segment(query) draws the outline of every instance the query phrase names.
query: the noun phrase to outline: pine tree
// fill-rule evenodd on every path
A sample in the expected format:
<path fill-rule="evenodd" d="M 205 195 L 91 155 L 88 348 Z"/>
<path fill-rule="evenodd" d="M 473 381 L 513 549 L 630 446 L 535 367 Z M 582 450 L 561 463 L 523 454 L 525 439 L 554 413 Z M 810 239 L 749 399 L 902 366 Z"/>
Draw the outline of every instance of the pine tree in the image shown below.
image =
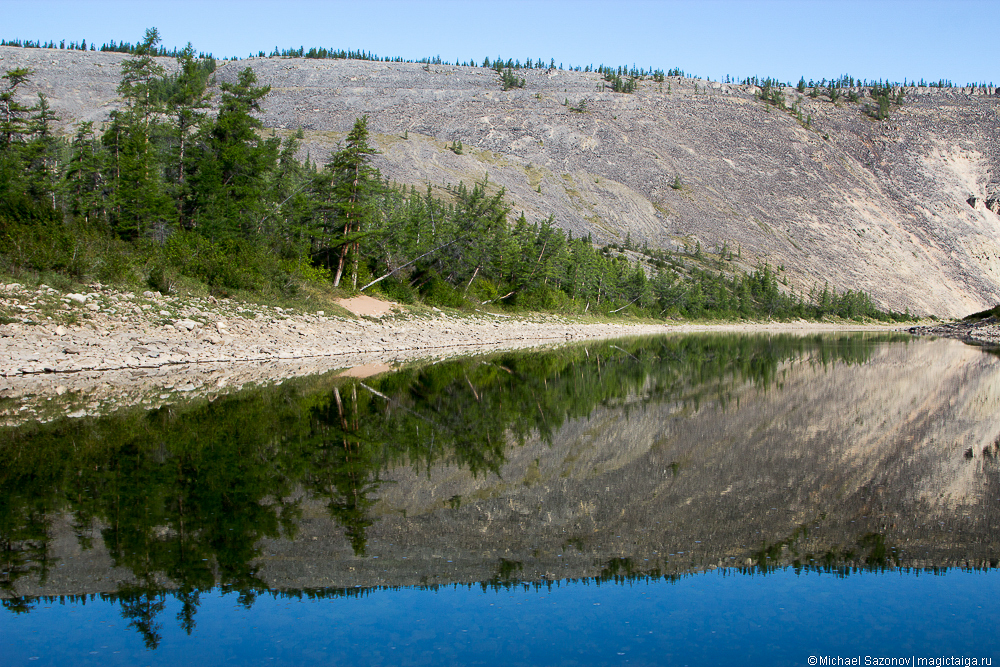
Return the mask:
<path fill-rule="evenodd" d="M 5 87 L 0 92 L 0 148 L 6 149 L 28 131 L 28 122 L 27 115 L 31 109 L 17 100 L 17 88 L 28 80 L 34 72 L 28 68 L 17 68 L 12 70 L 8 70 L 3 76 Z"/>
<path fill-rule="evenodd" d="M 125 108 L 113 113 L 105 143 L 115 147 L 115 170 L 116 230 L 122 236 L 136 238 L 148 231 L 151 224 L 166 223 L 173 215 L 173 208 L 162 186 L 162 177 L 158 170 L 157 156 L 152 140 L 159 108 L 152 93 L 153 83 L 162 77 L 164 70 L 153 58 L 160 40 L 156 28 L 146 30 L 144 40 L 136 46 L 131 57 L 122 63 L 122 78 L 118 88 L 126 103 Z"/>
<path fill-rule="evenodd" d="M 199 155 L 193 157 L 191 176 L 192 203 L 197 211 L 194 224 L 208 227 L 201 232 L 214 237 L 239 235 L 247 238 L 259 232 L 265 216 L 269 213 L 264 201 L 268 178 L 277 164 L 280 140 L 276 138 L 261 139 L 256 132 L 264 126 L 253 114 L 261 111 L 261 101 L 271 91 L 269 86 L 258 87 L 256 77 L 249 67 L 239 72 L 237 83 L 222 83 L 219 111 L 215 121 L 203 129 Z"/>
<path fill-rule="evenodd" d="M 173 91 L 166 102 L 167 111 L 173 120 L 171 131 L 175 144 L 173 152 L 172 169 L 176 190 L 175 198 L 182 223 L 189 227 L 189 221 L 185 216 L 185 202 L 187 198 L 185 176 L 188 143 L 192 134 L 205 118 L 205 111 L 208 106 L 207 82 L 196 59 L 193 46 L 189 42 L 176 58 L 181 69 L 174 81 Z"/>
<path fill-rule="evenodd" d="M 93 130 L 93 121 L 88 121 L 79 125 L 71 146 L 71 154 L 66 173 L 66 188 L 69 201 L 69 209 L 72 214 L 82 219 L 84 223 L 89 223 L 101 217 L 105 207 L 103 188 L 104 179 L 103 158 L 105 154 L 102 150 Z"/>
<path fill-rule="evenodd" d="M 125 99 L 129 108 L 140 118 L 143 125 L 148 130 L 153 114 L 158 110 L 152 92 L 153 82 L 163 76 L 165 70 L 154 58 L 160 38 L 156 28 L 148 28 L 143 41 L 136 46 L 131 57 L 122 63 L 120 83 L 117 90 Z"/>
<path fill-rule="evenodd" d="M 333 281 L 334 288 L 339 286 L 348 254 L 353 254 L 352 271 L 352 285 L 356 288 L 359 257 L 358 239 L 364 233 L 365 225 L 373 214 L 374 197 L 379 185 L 379 174 L 370 164 L 372 156 L 378 154 L 377 150 L 369 144 L 368 117 L 364 116 L 357 120 L 347 137 L 344 148 L 334 153 L 328 167 L 332 177 L 332 191 L 340 237 L 337 243 L 340 249 Z"/>

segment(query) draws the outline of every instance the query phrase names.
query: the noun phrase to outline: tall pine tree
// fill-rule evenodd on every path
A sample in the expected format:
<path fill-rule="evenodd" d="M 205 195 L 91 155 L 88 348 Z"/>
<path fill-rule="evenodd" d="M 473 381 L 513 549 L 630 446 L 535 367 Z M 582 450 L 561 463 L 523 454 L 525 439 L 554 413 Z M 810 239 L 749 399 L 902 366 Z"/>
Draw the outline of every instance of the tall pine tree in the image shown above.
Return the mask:
<path fill-rule="evenodd" d="M 352 284 L 356 289 L 359 261 L 359 246 L 358 241 L 365 232 L 366 225 L 375 213 L 375 201 L 380 185 L 379 172 L 370 164 L 372 156 L 379 152 L 369 144 L 368 117 L 364 116 L 357 119 L 346 139 L 344 148 L 334 153 L 327 167 L 332 176 L 331 193 L 336 214 L 337 240 L 335 244 L 340 246 L 333 281 L 334 288 L 339 286 L 348 256 L 352 258 Z"/>

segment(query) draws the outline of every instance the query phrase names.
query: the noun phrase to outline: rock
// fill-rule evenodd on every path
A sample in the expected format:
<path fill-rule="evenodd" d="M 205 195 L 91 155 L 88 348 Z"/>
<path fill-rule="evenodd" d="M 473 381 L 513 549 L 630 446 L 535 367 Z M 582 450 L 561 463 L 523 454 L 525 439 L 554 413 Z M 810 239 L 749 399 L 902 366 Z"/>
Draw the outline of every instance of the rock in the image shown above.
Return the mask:
<path fill-rule="evenodd" d="M 65 296 L 65 298 L 77 303 L 82 304 L 86 303 L 87 299 L 86 295 L 75 293 L 70 293 Z"/>
<path fill-rule="evenodd" d="M 160 316 L 169 317 L 170 315 L 170 313 L 168 311 L 164 310 L 160 310 L 158 313 Z"/>
<path fill-rule="evenodd" d="M 66 386 L 60 385 L 55 388 L 55 392 L 57 396 L 61 396 L 65 394 L 67 390 Z"/>
<path fill-rule="evenodd" d="M 95 303 L 85 305 L 87 309 L 93 312 L 96 312 L 100 310 L 100 306 L 99 305 Z"/>
<path fill-rule="evenodd" d="M 181 320 L 176 321 L 173 325 L 176 330 L 180 331 L 191 331 L 201 326 L 200 323 L 185 318 Z"/>

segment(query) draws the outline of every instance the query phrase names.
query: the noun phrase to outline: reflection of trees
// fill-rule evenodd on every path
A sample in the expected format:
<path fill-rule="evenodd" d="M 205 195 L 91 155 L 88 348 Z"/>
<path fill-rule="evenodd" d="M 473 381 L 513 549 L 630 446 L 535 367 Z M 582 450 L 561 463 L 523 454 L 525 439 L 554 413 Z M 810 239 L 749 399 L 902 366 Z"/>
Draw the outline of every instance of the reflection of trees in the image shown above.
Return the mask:
<path fill-rule="evenodd" d="M 356 556 L 364 556 L 366 552 L 366 529 L 374 523 L 367 511 L 377 501 L 370 496 L 380 487 L 379 471 L 383 464 L 379 451 L 378 443 L 366 438 L 361 428 L 358 412 L 357 385 L 352 385 L 350 404 L 354 409 L 346 413 L 339 389 L 335 387 L 332 392 L 334 400 L 314 408 L 311 415 L 314 444 L 313 472 L 308 487 L 318 495 L 330 497 L 329 508 L 332 517 L 342 526 Z"/>
<path fill-rule="evenodd" d="M 18 579 L 29 574 L 38 576 L 40 584 L 44 584 L 53 560 L 49 553 L 49 521 L 45 505 L 40 499 L 31 504 L 15 508 L 8 507 L 6 499 L 0 495 L 0 501 L 3 505 L 0 509 L 0 590 L 9 595 L 15 593 L 15 584 Z M 26 600 L 18 598 L 7 598 L 2 601 L 3 606 L 12 612 L 21 613 L 29 611 L 33 605 Z"/>
<path fill-rule="evenodd" d="M 880 572 L 900 567 L 900 551 L 886 542 L 884 534 L 872 532 L 859 536 L 852 544 L 830 548 L 821 554 L 810 551 L 805 545 L 809 532 L 808 524 L 801 524 L 785 538 L 771 543 L 764 542 L 759 549 L 752 553 L 753 565 L 739 568 L 743 571 L 766 574 L 783 569 L 786 561 L 785 550 L 789 555 L 792 568 L 798 573 L 814 571 L 845 576 L 853 571 Z"/>
<path fill-rule="evenodd" d="M 726 382 L 751 381 L 766 387 L 775 384 L 780 363 L 807 355 L 822 363 L 863 361 L 872 350 L 872 338 L 697 336 L 600 343 L 548 352 L 521 352 L 435 364 L 366 380 L 310 378 L 183 406 L 40 424 L 0 431 L 0 534 L 0 589 L 12 595 L 18 578 L 31 575 L 43 580 L 50 566 L 49 521 L 58 511 L 71 511 L 83 547 L 96 527 L 116 567 L 129 568 L 136 583 L 122 587 L 117 595 L 123 614 L 151 648 L 159 642 L 158 616 L 163 610 L 167 579 L 182 606 L 176 620 L 187 633 L 194 631 L 201 592 L 214 588 L 238 594 L 240 604 L 250 606 L 266 586 L 257 573 L 261 538 L 294 537 L 300 506 L 293 494 L 299 487 L 327 500 L 331 517 L 341 526 L 356 555 L 365 555 L 367 533 L 385 468 L 403 464 L 426 470 L 442 462 L 462 467 L 476 475 L 499 474 L 510 438 L 522 442 L 534 432 L 548 439 L 568 419 L 588 416 L 596 406 L 638 397 L 645 401 L 694 401 L 717 396 Z M 13 611 L 29 611 L 29 600 L 5 599 L 4 606 Z M 506 583 L 514 572 L 501 571 L 498 581 Z"/>
<path fill-rule="evenodd" d="M 162 626 L 156 620 L 157 616 L 164 610 L 166 604 L 164 588 L 158 586 L 152 581 L 147 581 L 140 584 L 130 584 L 120 587 L 116 596 L 121 609 L 121 614 L 123 618 L 129 621 L 129 627 L 133 628 L 139 632 L 147 649 L 157 649 L 161 640 L 160 630 Z"/>

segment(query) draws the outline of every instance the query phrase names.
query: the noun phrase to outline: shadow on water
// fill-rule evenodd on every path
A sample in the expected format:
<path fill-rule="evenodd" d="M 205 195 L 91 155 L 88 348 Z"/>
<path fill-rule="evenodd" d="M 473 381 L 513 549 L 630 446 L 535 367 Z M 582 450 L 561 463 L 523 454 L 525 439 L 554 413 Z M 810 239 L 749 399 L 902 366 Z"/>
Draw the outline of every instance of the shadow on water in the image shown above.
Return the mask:
<path fill-rule="evenodd" d="M 733 390 L 750 385 L 760 392 L 781 390 L 787 365 L 803 362 L 819 367 L 865 364 L 879 347 L 911 340 L 908 336 L 882 334 L 796 337 L 715 335 L 638 339 L 573 346 L 552 351 L 507 353 L 422 366 L 363 380 L 326 375 L 150 411 L 131 409 L 110 415 L 7 428 L 0 435 L 0 598 L 8 612 L 26 613 L 47 596 L 18 593 L 22 580 L 44 591 L 54 576 L 53 536 L 64 522 L 83 551 L 102 546 L 114 567 L 130 572 L 128 580 L 98 597 L 115 602 L 149 649 L 159 646 L 166 598 L 173 595 L 182 605 L 176 621 L 189 634 L 194 630 L 201 594 L 214 589 L 237 594 L 240 605 L 250 608 L 259 595 L 317 598 L 362 596 L 393 585 L 272 589 L 261 575 L 262 541 L 296 539 L 305 502 L 321 502 L 357 558 L 368 555 L 368 531 L 380 519 L 373 509 L 390 471 L 403 465 L 426 477 L 441 466 L 457 467 L 476 477 L 500 476 L 511 451 L 534 437 L 550 444 L 567 421 L 587 418 L 598 409 L 628 412 L 667 402 L 696 409 L 708 401 L 733 410 Z M 761 545 L 744 561 L 725 564 L 733 572 L 765 574 L 790 565 L 797 571 L 851 572 L 901 567 L 897 550 L 881 533 L 864 533 L 853 548 L 814 554 L 804 543 L 810 528 L 804 524 L 785 539 Z M 597 583 L 679 579 L 685 572 L 667 571 L 664 560 L 643 565 L 626 556 L 598 562 L 599 574 L 585 577 L 561 576 L 523 582 L 523 562 L 504 558 L 483 563 L 496 574 L 466 585 L 499 590 L 514 587 L 550 587 L 559 580 Z M 452 495 L 446 507 L 457 515 L 465 506 L 461 495 Z M 675 460 L 667 467 L 672 480 L 684 476 L 683 465 Z M 583 539 L 570 537 L 563 547 L 583 551 Z"/>

